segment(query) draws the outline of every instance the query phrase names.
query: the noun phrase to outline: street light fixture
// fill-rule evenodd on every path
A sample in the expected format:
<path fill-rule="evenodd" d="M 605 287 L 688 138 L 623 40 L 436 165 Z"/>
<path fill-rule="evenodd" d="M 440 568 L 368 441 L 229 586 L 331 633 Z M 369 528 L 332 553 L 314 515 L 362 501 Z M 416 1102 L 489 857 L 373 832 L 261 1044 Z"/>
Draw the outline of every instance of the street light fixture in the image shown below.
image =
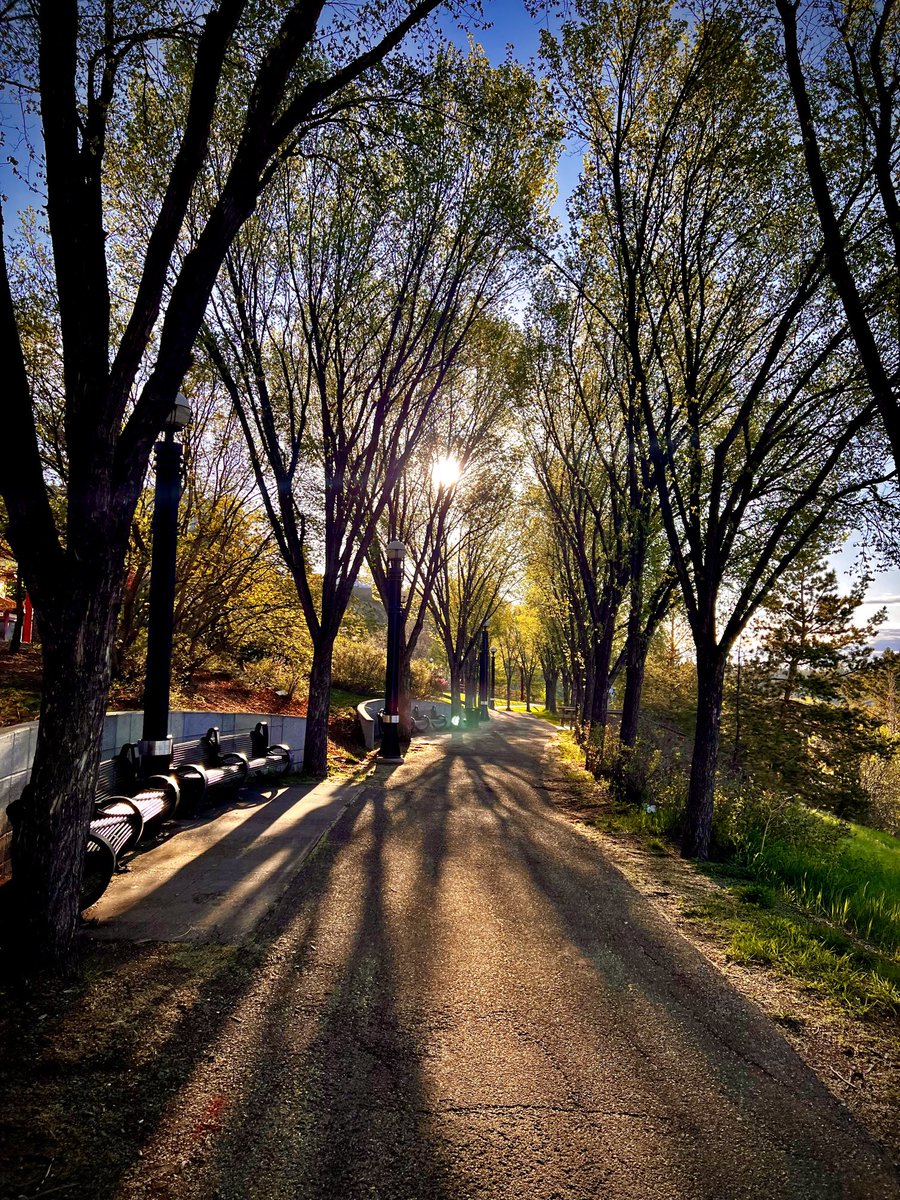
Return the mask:
<path fill-rule="evenodd" d="M 385 686 L 385 706 L 382 716 L 383 732 L 379 760 L 386 762 L 403 762 L 399 740 L 400 663 L 403 615 L 401 595 L 402 576 L 405 545 L 396 539 L 386 545 L 387 571 L 387 614 L 388 618 L 386 679 Z"/>
<path fill-rule="evenodd" d="M 181 486 L 182 445 L 175 441 L 175 436 L 190 424 L 193 415 L 188 401 L 179 391 L 174 407 L 164 426 L 164 439 L 155 444 L 155 484 L 151 566 L 148 612 L 148 638 L 142 737 L 139 747 L 142 774 L 149 775 L 168 772 L 171 763 L 172 740 L 168 732 L 173 638 L 173 622 L 176 576 L 177 525 Z"/>

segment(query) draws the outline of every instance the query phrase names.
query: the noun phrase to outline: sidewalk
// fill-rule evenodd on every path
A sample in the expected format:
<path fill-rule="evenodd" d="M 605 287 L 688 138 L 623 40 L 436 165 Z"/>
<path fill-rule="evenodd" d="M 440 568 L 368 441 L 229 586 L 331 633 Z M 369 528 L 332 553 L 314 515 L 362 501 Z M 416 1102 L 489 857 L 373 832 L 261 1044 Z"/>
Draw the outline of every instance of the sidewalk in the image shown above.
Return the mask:
<path fill-rule="evenodd" d="M 136 854 L 125 874 L 114 877 L 107 891 L 88 913 L 88 937 L 108 940 L 235 943 L 243 940 L 279 899 L 313 847 L 332 826 L 346 807 L 364 791 L 365 776 L 291 786 L 246 788 L 234 806 L 178 824 L 170 837 L 161 845 L 148 844 L 148 851 Z"/>

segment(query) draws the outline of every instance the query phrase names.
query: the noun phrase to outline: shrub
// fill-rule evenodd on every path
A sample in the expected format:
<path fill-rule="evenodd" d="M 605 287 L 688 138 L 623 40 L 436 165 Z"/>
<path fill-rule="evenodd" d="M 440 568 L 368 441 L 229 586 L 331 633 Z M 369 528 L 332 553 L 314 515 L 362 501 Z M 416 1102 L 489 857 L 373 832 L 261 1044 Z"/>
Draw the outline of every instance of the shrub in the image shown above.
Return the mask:
<path fill-rule="evenodd" d="M 750 867 L 772 855 L 775 847 L 803 847 L 805 854 L 824 858 L 833 857 L 838 843 L 847 831 L 847 826 L 838 820 L 825 821 L 815 812 L 796 800 L 751 786 L 736 784 L 717 787 L 713 831 L 713 846 L 716 857 L 737 859 Z"/>
<path fill-rule="evenodd" d="M 410 694 L 413 699 L 426 699 L 440 696 L 445 688 L 445 681 L 441 675 L 423 659 L 412 659 L 410 671 Z"/>
<path fill-rule="evenodd" d="M 654 799 L 662 781 L 662 757 L 659 749 L 640 736 L 634 747 L 629 747 L 610 737 L 611 747 L 609 770 L 615 795 L 624 801 L 635 804 Z"/>
<path fill-rule="evenodd" d="M 334 686 L 355 693 L 381 694 L 384 688 L 386 664 L 385 649 L 373 638 L 355 639 L 339 636 L 335 642 L 332 663 L 332 682 Z"/>

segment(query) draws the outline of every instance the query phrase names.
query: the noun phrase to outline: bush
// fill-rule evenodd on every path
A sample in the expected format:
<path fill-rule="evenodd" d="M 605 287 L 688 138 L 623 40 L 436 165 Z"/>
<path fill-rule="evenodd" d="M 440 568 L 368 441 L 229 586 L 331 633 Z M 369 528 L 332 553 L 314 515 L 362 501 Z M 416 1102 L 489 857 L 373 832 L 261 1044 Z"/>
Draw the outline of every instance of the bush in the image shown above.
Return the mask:
<path fill-rule="evenodd" d="M 634 747 L 629 747 L 611 738 L 612 747 L 610 757 L 609 770 L 615 795 L 624 801 L 635 804 L 655 799 L 662 782 L 662 756 L 660 750 L 640 736 Z"/>
<path fill-rule="evenodd" d="M 826 858 L 834 856 L 837 845 L 847 832 L 847 825 L 836 820 L 826 821 L 817 813 L 796 800 L 748 785 L 720 786 L 716 794 L 713 829 L 713 845 L 715 856 L 724 859 L 734 858 L 750 867 L 773 853 L 776 845 L 784 848 L 803 847 L 804 854 Z"/>
<path fill-rule="evenodd" d="M 895 753 L 889 758 L 870 756 L 863 760 L 861 768 L 861 781 L 868 797 L 867 823 L 890 834 L 900 834 L 900 754 Z"/>
<path fill-rule="evenodd" d="M 340 636 L 335 640 L 332 664 L 332 682 L 334 686 L 355 693 L 378 695 L 383 694 L 386 666 L 385 648 L 374 638 L 355 639 Z"/>
<path fill-rule="evenodd" d="M 441 675 L 423 659 L 412 659 L 410 673 L 410 696 L 415 699 L 426 699 L 440 696 L 445 689 L 445 681 Z"/>
<path fill-rule="evenodd" d="M 244 663 L 236 677 L 247 687 L 254 690 L 260 690 L 268 688 L 294 695 L 300 688 L 300 695 L 305 694 L 306 678 L 309 668 L 309 661 L 288 662 L 285 658 L 264 656 Z"/>

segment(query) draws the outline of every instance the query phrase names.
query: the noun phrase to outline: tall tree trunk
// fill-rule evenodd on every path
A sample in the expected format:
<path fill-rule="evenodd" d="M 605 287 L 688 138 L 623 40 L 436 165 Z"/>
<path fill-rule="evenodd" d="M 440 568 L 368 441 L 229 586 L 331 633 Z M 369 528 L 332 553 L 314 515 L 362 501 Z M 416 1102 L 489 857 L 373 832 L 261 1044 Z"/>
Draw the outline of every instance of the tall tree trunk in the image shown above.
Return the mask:
<path fill-rule="evenodd" d="M 594 647 L 593 670 L 594 685 L 591 708 L 591 724 L 604 728 L 608 722 L 610 674 L 610 669 L 614 631 L 612 621 L 608 621 L 606 627 Z"/>
<path fill-rule="evenodd" d="M 559 672 L 556 670 L 548 670 L 544 668 L 545 690 L 545 707 L 547 711 L 553 714 L 557 714 L 557 692 Z"/>
<path fill-rule="evenodd" d="M 633 747 L 637 739 L 638 719 L 646 653 L 646 646 L 642 628 L 644 603 L 643 576 L 646 557 L 647 536 L 645 523 L 641 520 L 632 540 L 629 555 L 629 608 L 624 658 L 626 674 L 619 739 L 622 745 Z"/>
<path fill-rule="evenodd" d="M 451 718 L 460 716 L 462 711 L 461 688 L 461 673 L 459 665 L 456 661 L 451 661 L 450 667 Z"/>
<path fill-rule="evenodd" d="M 11 807 L 13 894 L 15 913 L 10 929 L 17 960 L 26 971 L 40 967 L 69 968 L 80 907 L 80 893 L 89 824 L 92 814 L 110 679 L 110 653 L 125 551 L 117 556 L 114 549 L 94 571 L 82 570 L 79 584 L 56 597 L 53 611 L 42 618 L 44 679 L 35 757 L 30 782 L 21 798 Z"/>
<path fill-rule="evenodd" d="M 716 773 L 718 757 L 726 656 L 717 646 L 697 649 L 697 715 L 687 804 L 681 849 L 683 857 L 708 859 L 711 840 Z"/>
<path fill-rule="evenodd" d="M 632 661 L 631 656 L 631 647 L 628 648 L 629 661 L 626 666 L 626 677 L 620 731 L 620 741 L 623 745 L 634 748 L 637 738 L 639 717 L 646 662 L 646 652 L 641 638 L 638 644 L 638 653 Z"/>
<path fill-rule="evenodd" d="M 327 753 L 328 725 L 332 670 L 333 638 L 322 632 L 315 647 L 309 679 L 309 692 L 307 710 L 303 768 L 305 774 L 324 779 L 327 775 Z"/>
<path fill-rule="evenodd" d="M 594 657 L 592 653 L 585 656 L 585 664 L 582 676 L 580 695 L 580 711 L 582 728 L 588 728 L 590 724 L 593 703 L 594 681 Z"/>
<path fill-rule="evenodd" d="M 604 768 L 606 734 L 609 706 L 609 681 L 614 631 L 614 620 L 611 615 L 606 620 L 602 634 L 595 643 L 592 657 L 593 675 L 593 687 L 590 711 L 590 726 L 586 757 L 586 768 L 596 774 Z"/>
<path fill-rule="evenodd" d="M 572 698 L 571 675 L 564 665 L 561 669 L 562 691 L 562 701 L 563 707 L 568 707 L 573 703 Z"/>
<path fill-rule="evenodd" d="M 414 647 L 407 646 L 401 656 L 400 670 L 399 725 L 399 735 L 402 741 L 408 741 L 412 735 L 411 669 L 411 661 Z"/>
<path fill-rule="evenodd" d="M 467 725 L 473 726 L 477 723 L 478 705 L 477 663 L 470 654 L 466 661 L 465 668 L 465 704 Z"/>

